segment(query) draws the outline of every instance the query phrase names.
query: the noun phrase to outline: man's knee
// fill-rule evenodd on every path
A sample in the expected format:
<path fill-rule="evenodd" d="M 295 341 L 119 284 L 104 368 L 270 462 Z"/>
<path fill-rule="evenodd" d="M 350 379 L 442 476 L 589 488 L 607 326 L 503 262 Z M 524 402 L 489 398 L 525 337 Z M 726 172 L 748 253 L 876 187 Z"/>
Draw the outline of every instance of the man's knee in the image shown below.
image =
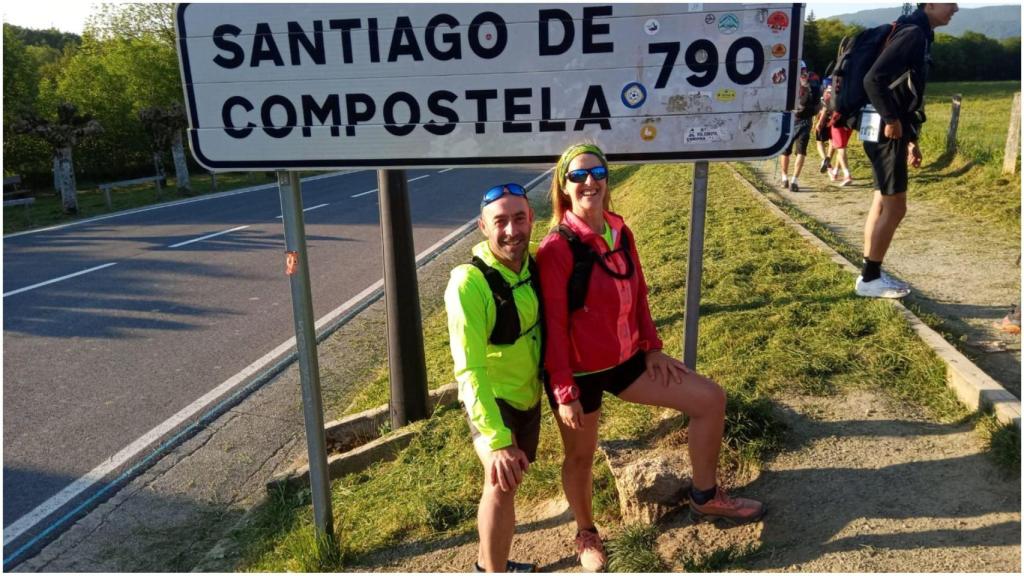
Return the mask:
<path fill-rule="evenodd" d="M 487 506 L 499 509 L 514 506 L 514 502 L 518 487 L 514 487 L 507 491 L 501 490 L 500 486 L 494 485 L 488 480 L 485 479 L 481 499 L 481 506 Z"/>

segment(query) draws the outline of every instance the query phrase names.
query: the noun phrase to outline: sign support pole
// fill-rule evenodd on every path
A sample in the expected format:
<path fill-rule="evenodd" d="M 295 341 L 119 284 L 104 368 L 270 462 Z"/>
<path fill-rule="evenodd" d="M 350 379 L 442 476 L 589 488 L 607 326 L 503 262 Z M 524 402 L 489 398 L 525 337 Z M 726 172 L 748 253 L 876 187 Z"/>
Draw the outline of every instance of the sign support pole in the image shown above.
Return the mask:
<path fill-rule="evenodd" d="M 699 313 L 701 294 L 701 283 L 703 263 L 703 248 L 705 232 L 705 217 L 707 202 L 707 190 L 709 166 L 707 161 L 695 162 L 694 169 L 693 189 L 691 210 L 685 303 L 685 310 L 683 363 L 689 368 L 696 369 Z"/>
<path fill-rule="evenodd" d="M 318 536 L 333 537 L 333 525 L 326 452 L 322 401 L 319 373 L 315 328 L 302 207 L 300 174 L 292 171 L 278 171 L 278 183 L 285 234 L 287 260 L 286 271 L 290 281 L 301 384 L 314 523 Z"/>
<path fill-rule="evenodd" d="M 384 281 L 387 315 L 388 354 L 390 378 L 390 413 L 392 429 L 397 429 L 413 421 L 427 418 L 427 384 L 418 289 L 406 173 L 402 170 L 378 170 L 379 202 L 384 262 Z"/>

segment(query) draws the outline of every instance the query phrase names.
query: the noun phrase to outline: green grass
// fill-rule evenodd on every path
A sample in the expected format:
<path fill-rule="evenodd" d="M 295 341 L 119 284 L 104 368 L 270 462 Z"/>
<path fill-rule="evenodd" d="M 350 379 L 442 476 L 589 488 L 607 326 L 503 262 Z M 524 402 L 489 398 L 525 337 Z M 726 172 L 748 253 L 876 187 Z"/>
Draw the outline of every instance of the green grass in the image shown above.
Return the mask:
<path fill-rule="evenodd" d="M 1000 424 L 994 416 L 988 415 L 981 419 L 980 427 L 986 440 L 989 456 L 1004 475 L 1009 478 L 1019 478 L 1021 469 L 1021 437 L 1019 427 L 1009 424 Z"/>
<path fill-rule="evenodd" d="M 170 176 L 158 199 L 156 187 L 153 183 L 111 190 L 112 208 L 108 209 L 103 194 L 98 188 L 98 183 L 81 182 L 77 195 L 79 210 L 77 216 L 63 214 L 59 195 L 51 189 L 34 191 L 35 203 L 29 206 L 27 215 L 24 206 L 13 206 L 4 209 L 3 233 L 7 234 L 80 220 L 105 214 L 190 197 L 179 193 L 176 188 L 176 180 Z M 274 183 L 275 179 L 262 172 L 218 173 L 216 180 L 216 191 L 221 192 L 237 188 Z M 211 176 L 207 173 L 190 175 L 193 196 L 211 193 Z"/>
<path fill-rule="evenodd" d="M 614 573 L 634 573 L 667 572 L 668 568 L 655 549 L 658 532 L 657 527 L 642 525 L 632 525 L 627 527 L 612 540 L 607 543 L 608 561 L 608 571 Z"/>
<path fill-rule="evenodd" d="M 755 470 L 763 459 L 780 445 L 784 431 L 774 416 L 774 395 L 798 394 L 832 395 L 860 387 L 883 391 L 916 404 L 938 421 L 954 421 L 967 413 L 944 385 L 945 366 L 912 333 L 899 314 L 885 302 L 856 298 L 849 290 L 849 276 L 765 211 L 734 179 L 726 167 L 713 165 L 710 179 L 698 369 L 724 385 L 730 397 L 723 462 L 727 477 L 745 469 Z M 475 511 L 483 478 L 461 409 L 443 408 L 428 421 L 415 424 L 419 434 L 397 460 L 333 480 L 332 495 L 338 539 L 334 552 L 315 554 L 309 502 L 285 496 L 255 512 L 255 519 L 234 536 L 244 553 L 240 569 L 253 571 L 352 570 L 373 562 L 373 555 L 416 542 L 428 547 L 448 547 L 475 540 Z M 613 209 L 626 217 L 635 233 L 650 290 L 652 313 L 668 351 L 676 354 L 681 348 L 689 197 L 693 169 L 687 165 L 662 164 L 614 168 Z M 517 498 L 520 506 L 541 502 L 561 492 L 559 477 L 561 446 L 551 413 L 545 405 L 538 460 L 531 468 Z M 663 444 L 673 431 L 657 433 L 657 411 L 607 398 L 600 431 L 604 439 L 634 438 Z M 424 306 L 425 347 L 431 387 L 453 381 L 443 306 L 438 302 Z M 595 510 L 600 524 L 614 533 L 619 520 L 617 498 L 610 472 L 598 456 L 595 485 Z M 382 367 L 350 411 L 386 402 L 386 368 Z M 655 558 L 628 560 L 650 568 Z M 544 232 L 538 224 L 535 240 Z"/>
<path fill-rule="evenodd" d="M 981 225 L 995 227 L 1016 237 L 1020 232 L 1021 190 L 1020 163 L 1016 174 L 1004 176 L 1001 171 L 1013 96 L 1020 88 L 1020 81 L 1003 82 L 929 83 L 926 93 L 927 122 L 923 126 L 920 144 L 924 157 L 921 169 L 911 171 L 909 194 L 910 202 L 923 201 L 935 204 Z M 853 176 L 866 182 L 871 182 L 870 164 L 858 139 L 854 136 L 848 149 Z M 946 140 L 951 114 L 951 100 L 954 94 L 962 94 L 962 101 L 957 134 L 957 153 L 952 156 L 946 154 Z M 817 153 L 810 153 L 814 161 L 808 165 L 817 167 Z"/>

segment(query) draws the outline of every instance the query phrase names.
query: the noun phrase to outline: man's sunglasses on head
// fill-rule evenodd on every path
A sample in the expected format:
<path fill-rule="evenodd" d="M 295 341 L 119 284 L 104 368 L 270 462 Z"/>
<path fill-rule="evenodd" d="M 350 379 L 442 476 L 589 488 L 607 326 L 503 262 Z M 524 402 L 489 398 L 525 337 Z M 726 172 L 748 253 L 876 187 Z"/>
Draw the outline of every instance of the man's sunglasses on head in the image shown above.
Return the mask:
<path fill-rule="evenodd" d="M 505 184 L 494 186 L 485 193 L 481 202 L 481 208 L 499 199 L 507 194 L 510 195 L 526 198 L 528 193 L 521 185 L 514 183 Z"/>
<path fill-rule="evenodd" d="M 569 171 L 566 176 L 567 180 L 574 183 L 582 183 L 586 181 L 588 175 L 591 175 L 595 181 L 600 181 L 606 179 L 608 175 L 608 168 L 602 165 L 587 169 L 578 169 Z"/>

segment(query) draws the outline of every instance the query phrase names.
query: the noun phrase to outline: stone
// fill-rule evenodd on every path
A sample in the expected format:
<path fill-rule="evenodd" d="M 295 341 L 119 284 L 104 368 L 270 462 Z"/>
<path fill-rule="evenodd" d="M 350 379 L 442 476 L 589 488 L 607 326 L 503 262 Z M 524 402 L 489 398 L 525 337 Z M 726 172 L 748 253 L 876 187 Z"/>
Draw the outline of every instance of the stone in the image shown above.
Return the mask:
<path fill-rule="evenodd" d="M 619 494 L 620 510 L 623 524 L 653 524 L 683 504 L 691 484 L 691 468 L 685 450 L 666 451 L 662 450 L 644 450 L 615 442 L 601 442 L 601 449 L 608 461 Z"/>

